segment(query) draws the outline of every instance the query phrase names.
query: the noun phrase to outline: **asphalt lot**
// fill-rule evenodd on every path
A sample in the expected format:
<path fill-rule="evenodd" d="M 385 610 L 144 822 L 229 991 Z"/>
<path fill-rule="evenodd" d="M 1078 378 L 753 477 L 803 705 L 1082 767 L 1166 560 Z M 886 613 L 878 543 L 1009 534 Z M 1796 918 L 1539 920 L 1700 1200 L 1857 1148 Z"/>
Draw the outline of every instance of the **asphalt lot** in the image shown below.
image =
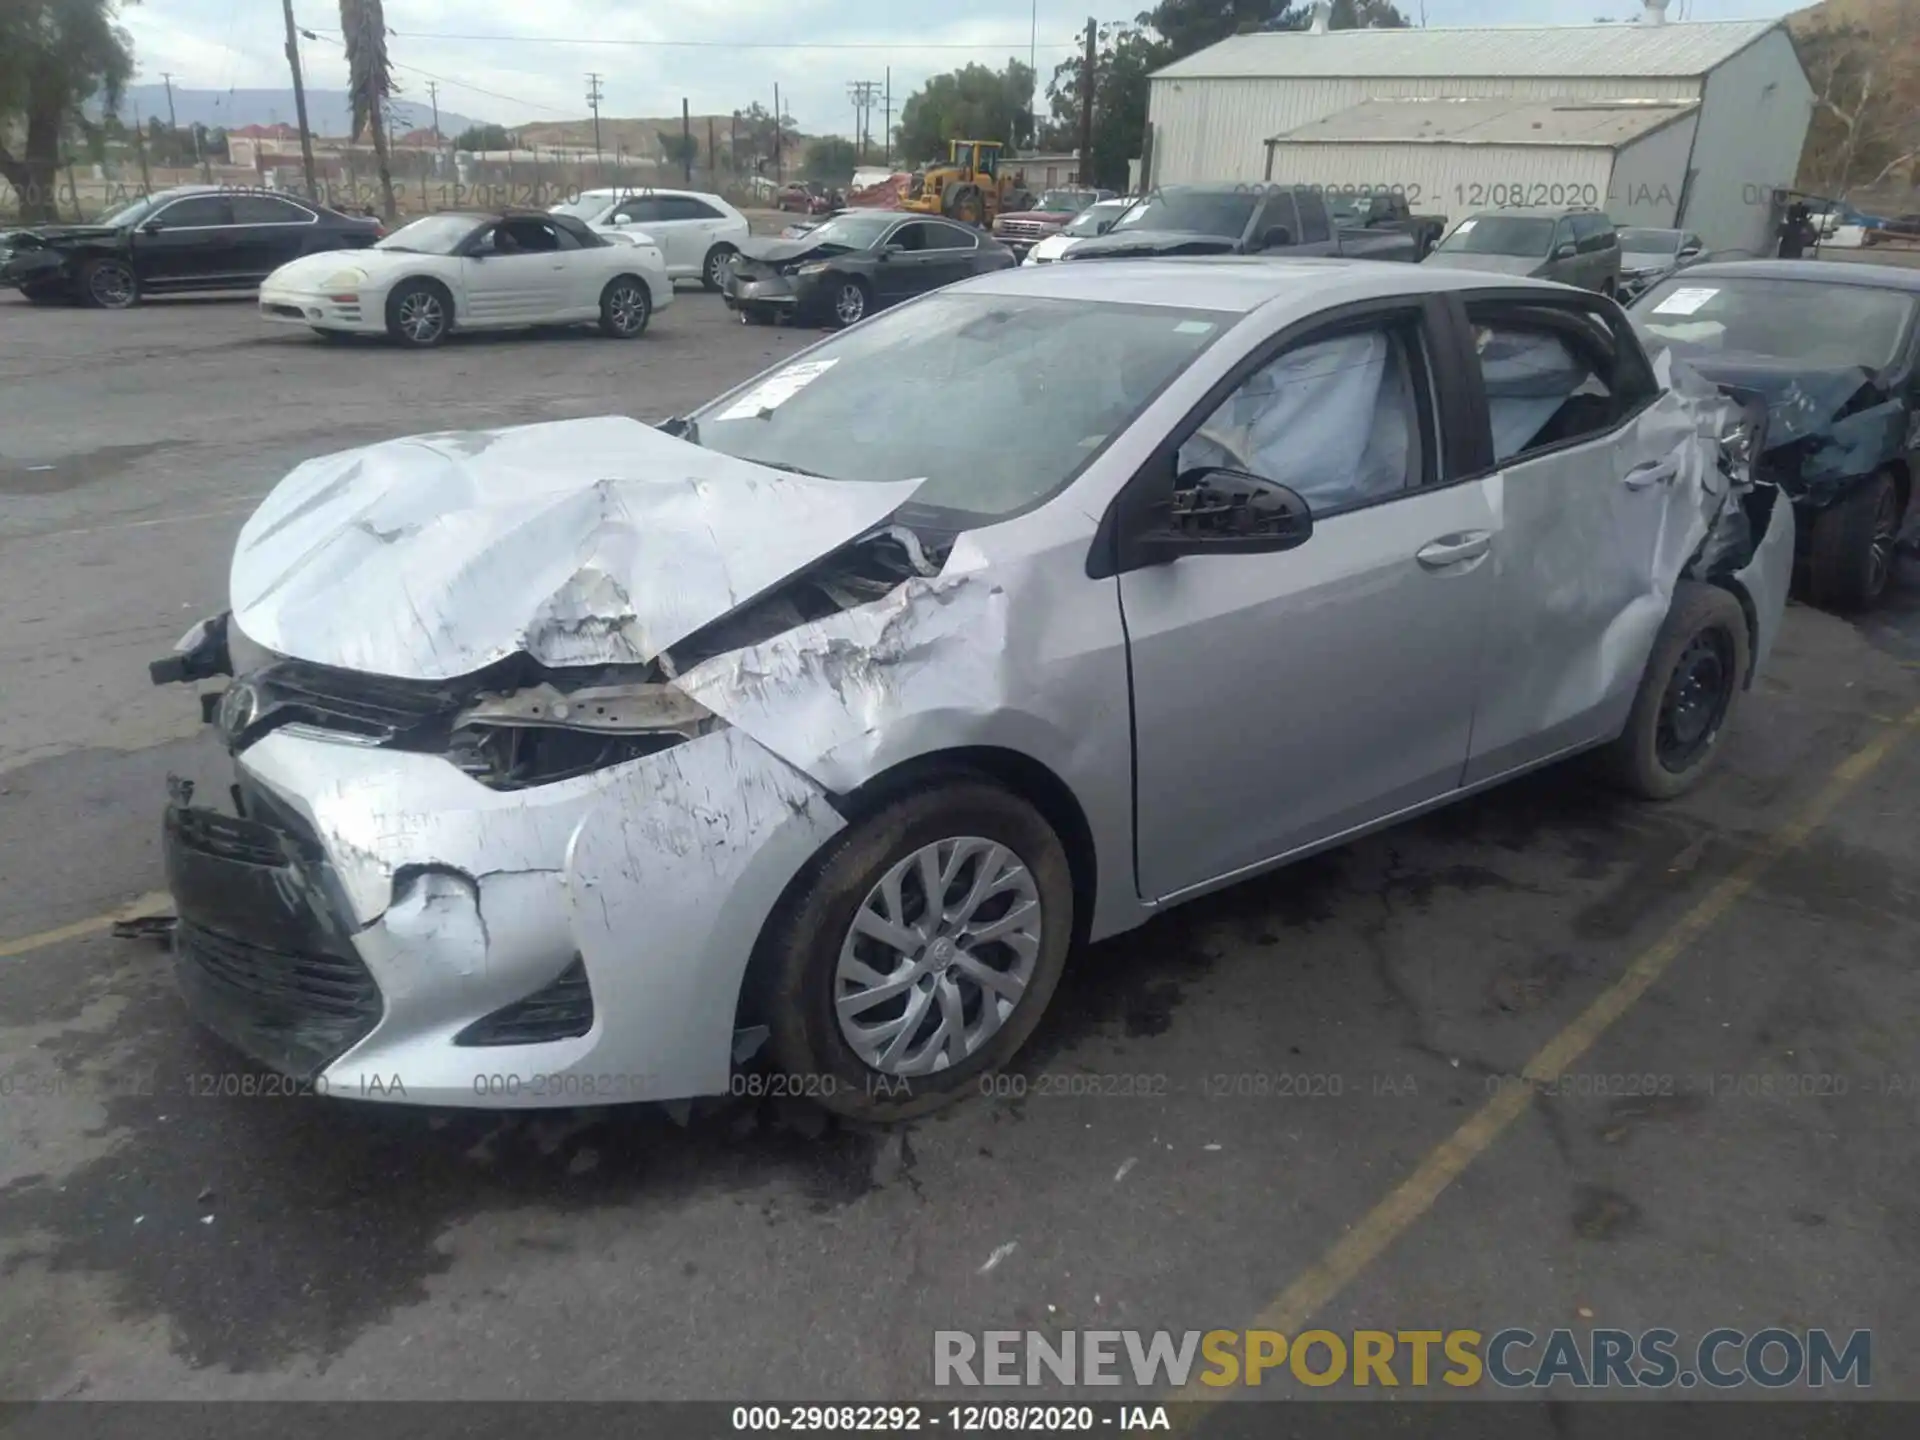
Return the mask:
<path fill-rule="evenodd" d="M 144 665 L 223 598 L 227 553 L 249 507 L 298 460 L 380 436 L 624 411 L 651 420 L 679 411 L 812 338 L 730 322 L 717 298 L 687 290 L 634 345 L 579 334 L 472 338 L 420 355 L 263 326 L 246 301 L 166 301 L 121 315 L 0 303 L 0 1326 L 0 1397 L 894 1398 L 930 1392 L 933 1330 L 1011 1328 L 1459 1328 L 1872 1328 L 1875 1394 L 1918 1399 L 1920 1121 L 1920 568 L 1910 563 L 1888 610 L 1859 626 L 1796 606 L 1719 775 L 1692 798 L 1661 809 L 1625 803 L 1560 769 L 1194 905 L 1077 957 L 1027 1067 L 1025 1098 L 985 1098 L 887 1134 L 828 1124 L 807 1110 L 738 1100 L 682 1129 L 651 1108 L 513 1119 L 220 1094 L 235 1059 L 188 1027 L 157 946 L 109 937 L 97 918 L 159 886 L 158 815 L 169 771 L 225 783 L 191 696 L 150 688 Z M 1491 1131 L 1473 1128 L 1491 1094 L 1557 1036 L 1565 1074 Z M 1626 1076 L 1662 1077 L 1653 1098 L 1624 1093 Z"/>

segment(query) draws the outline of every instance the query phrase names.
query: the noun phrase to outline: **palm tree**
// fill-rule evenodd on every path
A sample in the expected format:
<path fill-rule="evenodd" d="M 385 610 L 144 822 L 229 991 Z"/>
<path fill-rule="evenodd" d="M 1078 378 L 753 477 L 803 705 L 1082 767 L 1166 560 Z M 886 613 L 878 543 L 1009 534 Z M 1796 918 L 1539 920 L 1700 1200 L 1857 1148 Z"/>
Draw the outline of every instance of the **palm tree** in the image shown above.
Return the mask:
<path fill-rule="evenodd" d="M 340 0 L 340 13 L 350 69 L 349 90 L 352 109 L 352 140 L 357 141 L 363 132 L 371 131 L 381 186 L 385 220 L 392 224 L 397 217 L 383 118 L 384 103 L 394 90 L 388 53 L 382 0 Z"/>

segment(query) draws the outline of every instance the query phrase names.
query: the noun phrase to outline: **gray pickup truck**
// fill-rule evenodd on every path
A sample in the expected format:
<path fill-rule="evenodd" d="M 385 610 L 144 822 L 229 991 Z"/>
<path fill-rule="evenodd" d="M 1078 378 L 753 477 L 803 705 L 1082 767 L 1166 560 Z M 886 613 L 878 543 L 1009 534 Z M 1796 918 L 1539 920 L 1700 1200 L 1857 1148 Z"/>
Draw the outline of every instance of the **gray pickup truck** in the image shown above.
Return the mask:
<path fill-rule="evenodd" d="M 1339 256 L 1413 263 L 1420 258 L 1418 238 L 1402 231 L 1336 227 L 1321 190 L 1309 185 L 1176 185 L 1155 190 L 1119 219 L 1106 234 L 1081 240 L 1061 258 L 1075 261 L 1125 257 L 1198 255 L 1256 255 Z"/>
<path fill-rule="evenodd" d="M 1413 213 L 1404 197 L 1396 193 L 1377 193 L 1353 195 L 1336 195 L 1329 192 L 1326 197 L 1336 228 L 1344 233 L 1352 233 L 1367 237 L 1369 244 L 1373 237 L 1393 233 L 1408 235 L 1415 242 L 1414 260 L 1424 259 L 1446 234 L 1447 217 L 1439 215 L 1418 215 Z"/>

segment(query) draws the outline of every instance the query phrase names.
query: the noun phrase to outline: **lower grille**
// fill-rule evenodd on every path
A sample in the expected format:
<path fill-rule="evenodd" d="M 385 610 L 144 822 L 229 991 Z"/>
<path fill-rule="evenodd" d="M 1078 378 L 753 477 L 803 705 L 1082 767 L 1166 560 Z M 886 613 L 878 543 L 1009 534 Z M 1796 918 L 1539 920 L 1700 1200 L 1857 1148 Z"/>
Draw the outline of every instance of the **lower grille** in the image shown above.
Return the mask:
<path fill-rule="evenodd" d="M 562 974 L 538 992 L 498 1010 L 465 1028 L 455 1039 L 456 1046 L 483 1047 L 536 1044 L 586 1035 L 592 1028 L 595 1007 L 584 963 L 578 956 Z"/>
<path fill-rule="evenodd" d="M 275 303 L 268 303 L 262 307 L 273 315 L 296 320 L 302 320 L 306 318 L 303 311 L 297 306 Z"/>
<path fill-rule="evenodd" d="M 279 951 L 182 922 L 176 929 L 182 959 L 199 967 L 211 980 L 264 1003 L 291 1021 L 342 1025 L 355 1040 L 381 1015 L 381 994 L 365 964 L 336 955 Z"/>

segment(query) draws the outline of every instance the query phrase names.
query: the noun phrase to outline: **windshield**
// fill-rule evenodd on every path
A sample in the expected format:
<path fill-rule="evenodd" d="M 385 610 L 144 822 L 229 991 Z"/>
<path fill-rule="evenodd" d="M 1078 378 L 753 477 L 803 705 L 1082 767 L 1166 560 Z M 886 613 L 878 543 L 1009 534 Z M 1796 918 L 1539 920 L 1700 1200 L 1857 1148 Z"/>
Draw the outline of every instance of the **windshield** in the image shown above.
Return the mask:
<path fill-rule="evenodd" d="M 1062 233 L 1071 236 L 1090 236 L 1100 233 L 1100 225 L 1115 220 L 1129 208 L 1128 201 L 1110 201 L 1095 204 L 1083 211 L 1063 228 Z"/>
<path fill-rule="evenodd" d="M 949 291 L 883 314 L 692 415 L 696 443 L 746 459 L 791 467 L 849 482 L 886 482 L 926 477 L 912 503 L 989 522 L 1024 510 L 1058 491 L 1237 317 L 1188 309 Z M 991 416 L 997 433 L 1020 437 L 1017 445 L 928 444 L 924 426 L 901 422 L 905 416 Z"/>
<path fill-rule="evenodd" d="M 1622 251 L 1627 254 L 1656 256 L 1664 258 L 1674 256 L 1679 251 L 1682 232 L 1674 230 L 1625 228 L 1618 232 L 1619 244 Z"/>
<path fill-rule="evenodd" d="M 560 202 L 549 207 L 549 213 L 570 216 L 584 220 L 590 220 L 603 210 L 612 198 L 612 192 L 590 192 L 581 194 L 572 200 Z"/>
<path fill-rule="evenodd" d="M 162 196 L 151 195 L 143 197 L 124 208 L 103 219 L 99 222 L 102 226 L 113 227 L 129 226 L 138 223 L 164 201 Z"/>
<path fill-rule="evenodd" d="M 474 215 L 438 214 L 423 217 L 404 226 L 377 242 L 373 248 L 382 250 L 403 251 L 435 255 L 450 255 L 473 233 L 480 223 Z"/>
<path fill-rule="evenodd" d="M 1243 235 L 1259 198 L 1243 192 L 1212 190 L 1166 190 L 1149 196 L 1115 223 L 1115 231 L 1173 231 L 1197 233 L 1237 239 Z"/>
<path fill-rule="evenodd" d="M 1859 366 L 1878 371 L 1896 360 L 1916 309 L 1916 297 L 1896 291 L 1814 281 L 1749 278 L 1695 277 L 1684 274 L 1655 287 L 1631 308 L 1632 321 L 1650 350 L 1669 346 L 1680 356 L 1739 354 L 1792 360 L 1816 368 Z"/>
<path fill-rule="evenodd" d="M 1069 190 L 1050 190 L 1044 192 L 1034 207 L 1035 211 L 1059 213 L 1076 213 L 1085 209 L 1092 201 L 1092 192 Z"/>
<path fill-rule="evenodd" d="M 846 214 L 832 218 L 806 233 L 808 244 L 826 243 L 838 245 L 851 250 L 866 250 L 902 216 L 889 212 L 865 214 Z"/>
<path fill-rule="evenodd" d="M 1488 215 L 1466 219 L 1436 247 L 1441 251 L 1459 253 L 1535 257 L 1544 257 L 1549 253 L 1556 222 L 1551 218 L 1502 215 Z"/>

